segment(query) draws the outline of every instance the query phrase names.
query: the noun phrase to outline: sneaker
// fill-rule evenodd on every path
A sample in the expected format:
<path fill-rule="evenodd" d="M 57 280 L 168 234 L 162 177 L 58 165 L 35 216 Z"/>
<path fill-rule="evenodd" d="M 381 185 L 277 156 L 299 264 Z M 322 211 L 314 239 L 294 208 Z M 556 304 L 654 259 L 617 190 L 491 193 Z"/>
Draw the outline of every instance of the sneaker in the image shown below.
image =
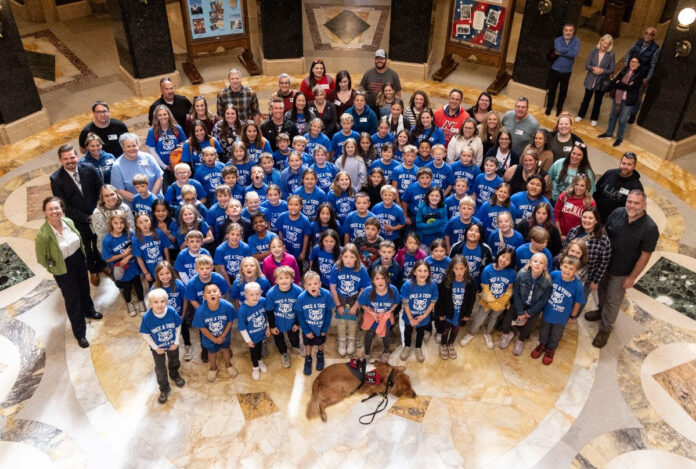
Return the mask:
<path fill-rule="evenodd" d="M 339 338 L 338 341 L 338 352 L 339 356 L 344 357 L 346 354 L 346 338 Z"/>
<path fill-rule="evenodd" d="M 179 374 L 175 379 L 174 377 L 174 381 L 177 387 L 182 387 L 185 385 L 185 381 Z"/>
<path fill-rule="evenodd" d="M 442 334 L 440 333 L 436 333 L 435 338 L 437 343 L 441 343 Z"/>
<path fill-rule="evenodd" d="M 463 347 L 467 345 L 474 337 L 472 334 L 468 333 L 462 337 L 462 338 L 459 343 L 459 345 Z"/>
<path fill-rule="evenodd" d="M 588 321 L 599 321 L 601 318 L 601 311 L 597 309 L 598 310 L 595 310 L 589 311 L 585 313 L 585 319 Z"/>
<path fill-rule="evenodd" d="M 600 330 L 594 339 L 592 343 L 592 345 L 598 348 L 603 348 L 606 344 L 608 340 L 610 333 L 605 331 Z"/>
<path fill-rule="evenodd" d="M 304 371 L 303 369 L 304 374 L 308 376 L 311 375 L 312 371 L 312 359 L 311 355 L 309 355 L 305 357 Z"/>
<path fill-rule="evenodd" d="M 597 127 L 598 123 L 599 122 L 595 120 L 591 120 L 591 126 L 593 127 Z"/>
<path fill-rule="evenodd" d="M 356 349 L 356 344 L 355 337 L 348 337 L 347 342 L 347 353 L 348 355 L 352 355 L 355 353 Z"/>
<path fill-rule="evenodd" d="M 406 361 L 410 355 L 411 353 L 411 347 L 409 346 L 404 346 L 400 354 L 400 358 L 402 361 Z"/>
<path fill-rule="evenodd" d="M 491 335 L 489 334 L 484 334 L 484 340 L 487 348 L 489 349 L 493 349 L 495 346 Z"/>
<path fill-rule="evenodd" d="M 578 116 L 576 116 L 575 121 L 576 122 L 580 122 L 584 119 L 582 117 Z"/>
<path fill-rule="evenodd" d="M 230 366 L 226 367 L 227 375 L 228 373 L 229 378 L 234 378 L 238 375 L 238 371 L 235 366 L 231 364 Z"/>
<path fill-rule="evenodd" d="M 510 332 L 510 333 L 502 335 L 500 340 L 499 343 L 499 348 L 502 349 L 506 349 L 514 336 L 514 332 Z"/>
<path fill-rule="evenodd" d="M 299 348 L 301 347 L 292 347 L 291 350 L 296 354 L 300 356 L 304 356 L 304 352 Z"/>
<path fill-rule="evenodd" d="M 390 353 L 385 351 L 386 352 L 383 352 L 379 359 L 380 362 L 384 363 L 388 363 L 390 357 Z"/>
<path fill-rule="evenodd" d="M 208 363 L 208 354 L 207 350 L 203 348 L 201 352 L 201 361 L 204 363 Z"/>
<path fill-rule="evenodd" d="M 419 363 L 423 363 L 425 359 L 422 349 L 423 348 L 416 348 L 415 354 L 416 356 L 416 358 Z"/>
<path fill-rule="evenodd" d="M 531 356 L 533 359 L 537 359 L 545 352 L 546 348 L 543 344 L 539 343 L 535 349 L 531 352 Z"/>
<path fill-rule="evenodd" d="M 444 360 L 448 359 L 449 355 L 448 353 L 448 349 L 446 345 L 440 345 L 440 358 Z"/>
<path fill-rule="evenodd" d="M 431 335 L 431 331 L 430 330 L 426 330 L 424 333 L 424 338 L 422 339 L 426 342 L 430 339 Z"/>
<path fill-rule="evenodd" d="M 517 340 L 513 350 L 513 355 L 518 356 L 519 356 L 523 353 L 524 347 L 524 342 L 518 339 Z"/>
<path fill-rule="evenodd" d="M 252 376 L 252 380 L 257 381 L 260 379 L 260 372 L 259 367 L 253 367 L 251 375 Z"/>
<path fill-rule="evenodd" d="M 555 350 L 551 349 L 547 349 L 544 356 L 541 362 L 545 365 L 550 365 L 553 361 Z"/>
<path fill-rule="evenodd" d="M 457 357 L 457 353 L 455 349 L 453 344 L 450 344 L 446 347 L 448 347 L 448 355 L 450 359 L 456 359 Z"/>
<path fill-rule="evenodd" d="M 317 354 L 317 360 L 316 367 L 317 371 L 320 371 L 324 369 L 325 362 L 324 357 L 324 352 L 322 351 L 318 351 Z"/>
<path fill-rule="evenodd" d="M 191 345 L 185 345 L 184 348 L 184 360 L 186 361 L 190 361 L 193 357 L 193 350 Z"/>
<path fill-rule="evenodd" d="M 161 391 L 159 396 L 158 399 L 157 399 L 160 404 L 163 404 L 167 402 L 168 398 L 168 392 L 166 391 Z"/>
<path fill-rule="evenodd" d="M 597 136 L 597 138 L 609 138 L 612 136 L 610 135 L 605 132 Z"/>
<path fill-rule="evenodd" d="M 261 360 L 259 360 L 258 365 L 259 370 L 260 368 L 261 373 L 265 373 L 264 374 L 268 373 L 268 369 L 266 364 Z"/>
<path fill-rule="evenodd" d="M 207 374 L 207 378 L 208 382 L 212 383 L 215 382 L 217 375 L 217 370 L 209 370 Z"/>
<path fill-rule="evenodd" d="M 283 368 L 290 368 L 291 364 L 290 362 L 290 358 L 288 353 L 284 353 L 281 357 L 281 363 Z"/>
<path fill-rule="evenodd" d="M 133 303 L 127 303 L 127 314 L 131 317 L 132 317 L 136 316 L 137 312 L 137 306 Z"/>
<path fill-rule="evenodd" d="M 144 315 L 147 310 L 145 303 L 142 301 L 138 301 L 137 304 L 137 309 L 141 316 Z"/>

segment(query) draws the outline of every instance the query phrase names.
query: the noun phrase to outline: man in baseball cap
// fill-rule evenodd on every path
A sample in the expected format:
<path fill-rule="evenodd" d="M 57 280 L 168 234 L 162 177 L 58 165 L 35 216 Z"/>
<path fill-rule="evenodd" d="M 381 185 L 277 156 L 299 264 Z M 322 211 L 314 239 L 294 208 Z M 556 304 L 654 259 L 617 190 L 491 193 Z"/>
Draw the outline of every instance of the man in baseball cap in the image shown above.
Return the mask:
<path fill-rule="evenodd" d="M 378 108 L 376 105 L 376 100 L 378 93 L 382 90 L 382 86 L 386 83 L 391 83 L 394 87 L 397 97 L 400 97 L 401 91 L 401 86 L 398 74 L 393 70 L 387 67 L 387 55 L 384 49 L 378 49 L 374 55 L 374 60 L 375 66 L 364 73 L 363 77 L 359 85 L 361 89 L 365 90 L 368 105 L 372 107 L 376 114 L 380 117 Z"/>

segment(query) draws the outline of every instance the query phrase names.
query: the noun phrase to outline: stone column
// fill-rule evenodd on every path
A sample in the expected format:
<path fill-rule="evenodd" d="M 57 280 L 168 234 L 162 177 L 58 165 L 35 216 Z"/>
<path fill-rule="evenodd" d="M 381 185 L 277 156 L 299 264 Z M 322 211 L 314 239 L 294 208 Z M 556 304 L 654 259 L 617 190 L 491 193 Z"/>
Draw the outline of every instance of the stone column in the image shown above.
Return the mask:
<path fill-rule="evenodd" d="M 391 5 L 389 45 L 388 56 L 390 61 L 389 66 L 398 72 L 401 78 L 423 80 L 427 78 L 429 68 L 428 59 L 430 49 L 431 23 L 433 0 L 392 0 Z M 415 25 L 419 27 L 404 27 L 404 25 Z"/>
<path fill-rule="evenodd" d="M 550 66 L 546 58 L 546 54 L 553 46 L 554 39 L 562 34 L 562 26 L 566 23 L 578 24 L 583 0 L 550 0 L 551 8 L 548 13 L 541 14 L 539 8 L 540 0 L 528 0 L 525 5 L 523 19 L 515 61 L 512 80 L 508 84 L 507 95 L 513 97 L 523 96 L 528 98 L 531 104 L 541 106 L 545 104 L 547 91 L 546 87 Z"/>
<path fill-rule="evenodd" d="M 24 50 L 10 5 L 8 0 L 0 0 L 0 20 L 2 37 L 0 41 L 0 88 L 2 90 L 2 98 L 0 98 L 0 143 L 10 143 L 20 140 L 46 128 L 50 123 L 47 112 L 43 107 L 32 74 L 28 66 Z"/>
<path fill-rule="evenodd" d="M 638 125 L 629 126 L 630 132 L 627 136 L 633 143 L 663 158 L 671 159 L 692 151 L 696 148 L 696 75 L 696 50 L 692 50 L 687 56 L 676 56 L 680 41 L 688 41 L 692 48 L 696 49 L 696 22 L 685 30 L 678 28 L 677 14 L 685 7 L 695 7 L 694 0 L 680 0 L 674 11 L 673 18 L 661 47 L 660 54 L 656 68 L 647 90 L 642 107 L 637 120 Z"/>
<path fill-rule="evenodd" d="M 261 24 L 262 48 L 262 66 L 264 74 L 274 76 L 283 72 L 291 74 L 307 75 L 307 69 L 303 55 L 302 4 L 301 0 L 259 0 L 259 5 Z"/>
<path fill-rule="evenodd" d="M 112 26 L 120 63 L 120 71 L 123 79 L 137 96 L 159 95 L 159 80 L 166 76 L 170 78 L 176 89 L 180 84 L 180 77 L 175 64 L 166 11 L 165 0 L 107 0 L 107 9 L 112 20 Z"/>

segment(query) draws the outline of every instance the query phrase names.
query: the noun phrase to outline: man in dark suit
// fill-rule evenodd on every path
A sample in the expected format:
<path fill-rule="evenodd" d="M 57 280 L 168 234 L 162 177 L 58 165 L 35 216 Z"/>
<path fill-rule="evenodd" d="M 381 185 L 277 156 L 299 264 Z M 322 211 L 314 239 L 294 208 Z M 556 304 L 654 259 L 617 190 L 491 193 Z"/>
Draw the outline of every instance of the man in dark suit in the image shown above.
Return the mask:
<path fill-rule="evenodd" d="M 79 159 L 73 146 L 69 144 L 63 144 L 58 151 L 59 160 L 62 167 L 53 173 L 50 177 L 50 184 L 53 195 L 62 198 L 66 205 L 65 215 L 72 220 L 80 233 L 86 252 L 87 266 L 92 284 L 96 286 L 99 284 L 99 272 L 107 267 L 101 258 L 97 243 L 97 237 L 92 231 L 90 225 L 92 214 L 97 205 L 102 185 L 98 172 L 90 164 L 78 163 Z"/>

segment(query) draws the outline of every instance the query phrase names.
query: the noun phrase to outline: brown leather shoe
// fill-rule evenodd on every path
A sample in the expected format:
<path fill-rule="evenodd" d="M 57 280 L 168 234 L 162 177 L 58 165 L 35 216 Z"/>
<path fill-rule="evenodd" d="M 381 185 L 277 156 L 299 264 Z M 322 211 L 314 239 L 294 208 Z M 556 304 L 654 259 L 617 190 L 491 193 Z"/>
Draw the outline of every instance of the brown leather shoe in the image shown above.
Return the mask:
<path fill-rule="evenodd" d="M 99 273 L 90 273 L 89 275 L 91 284 L 96 287 L 100 285 L 100 278 Z"/>

